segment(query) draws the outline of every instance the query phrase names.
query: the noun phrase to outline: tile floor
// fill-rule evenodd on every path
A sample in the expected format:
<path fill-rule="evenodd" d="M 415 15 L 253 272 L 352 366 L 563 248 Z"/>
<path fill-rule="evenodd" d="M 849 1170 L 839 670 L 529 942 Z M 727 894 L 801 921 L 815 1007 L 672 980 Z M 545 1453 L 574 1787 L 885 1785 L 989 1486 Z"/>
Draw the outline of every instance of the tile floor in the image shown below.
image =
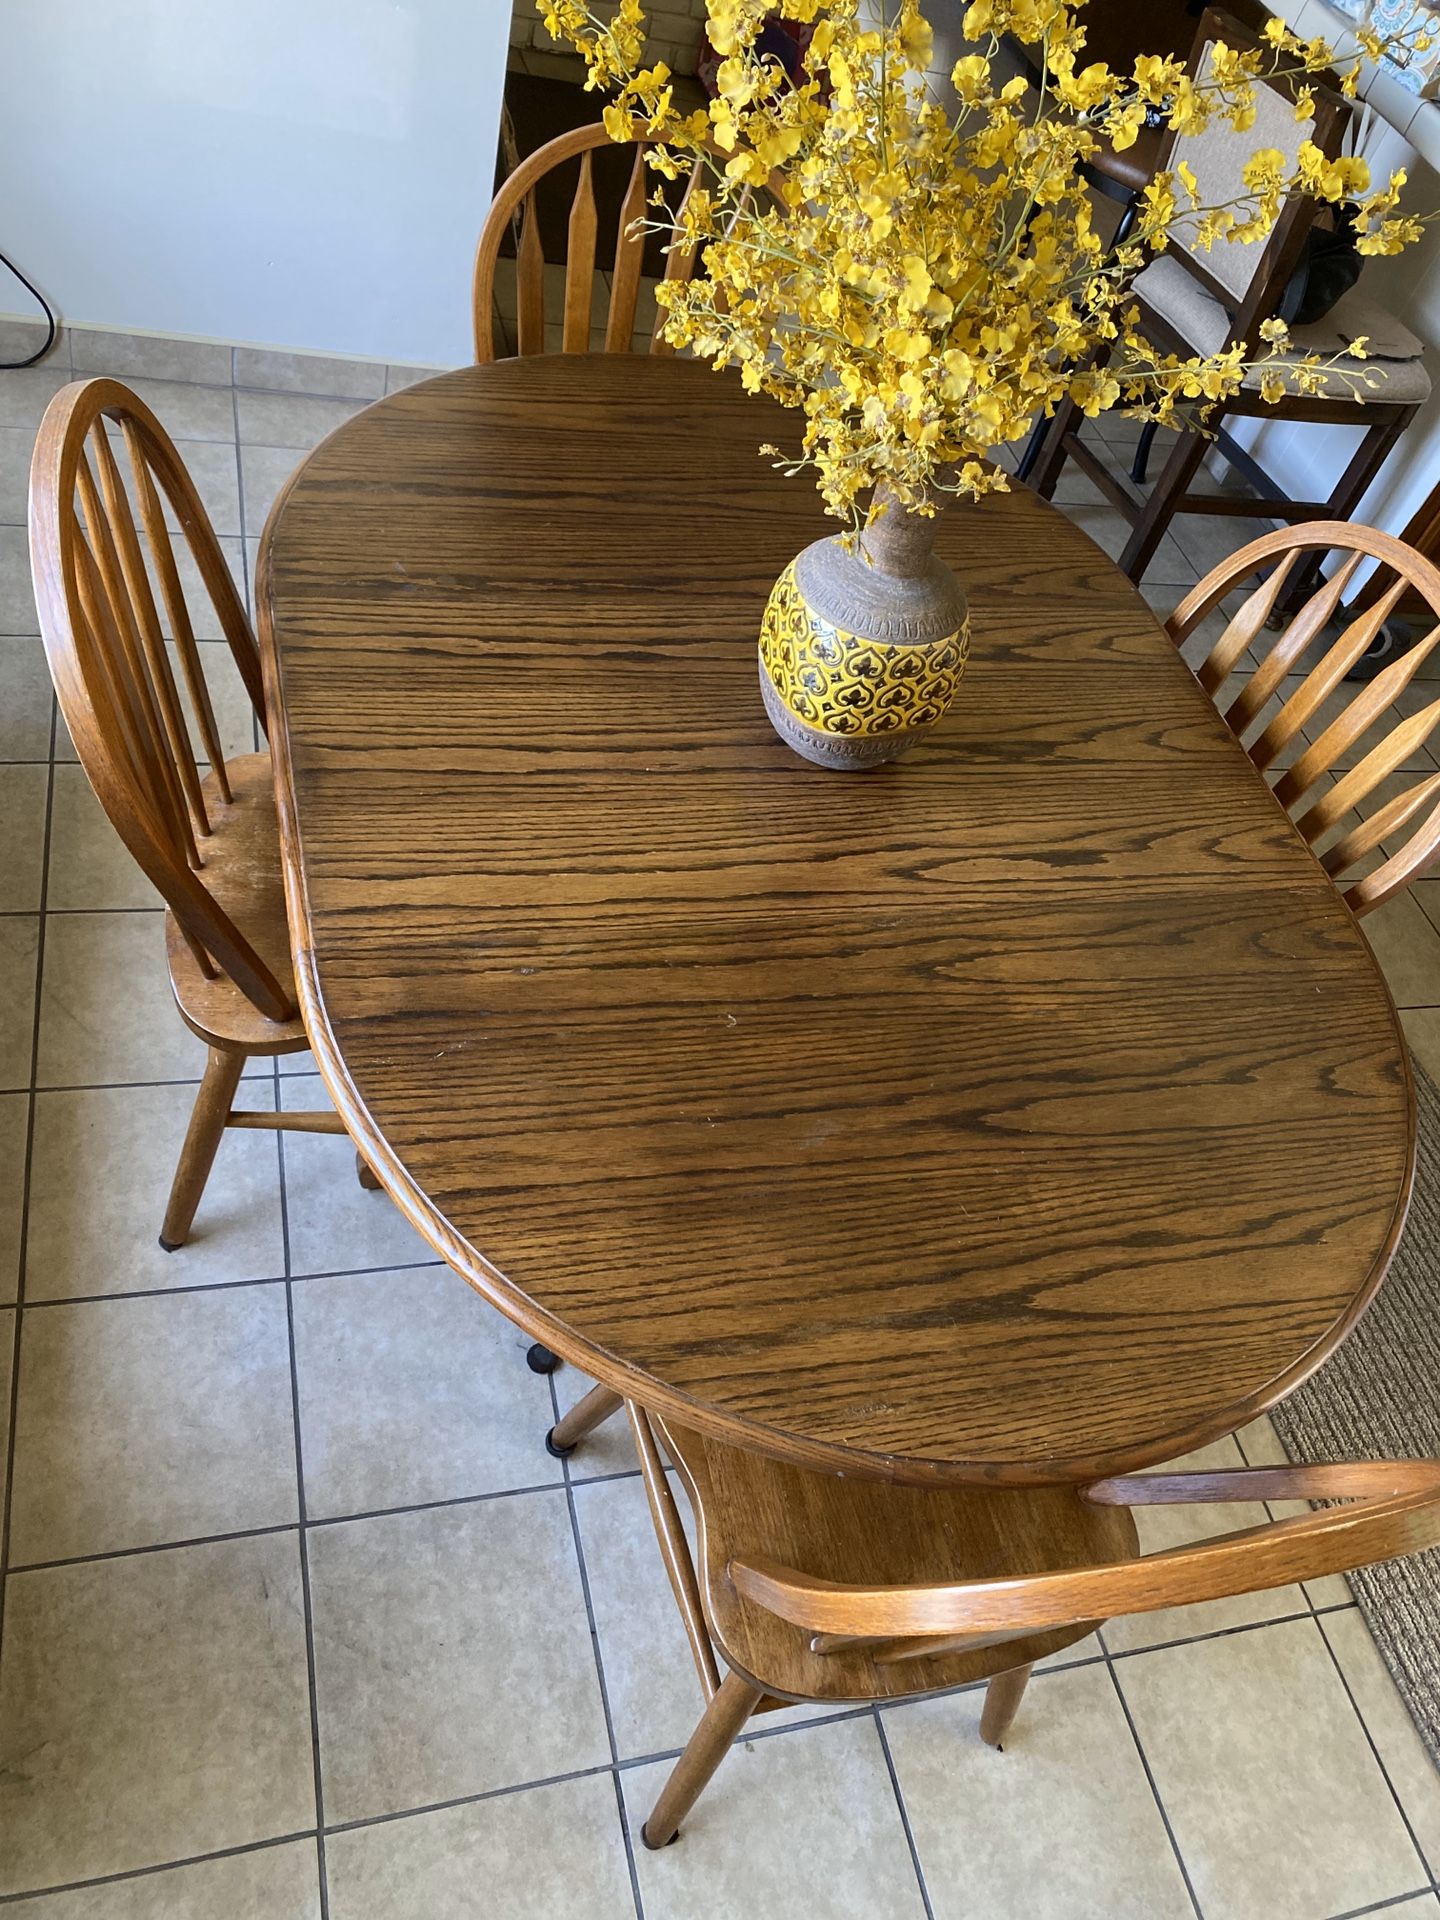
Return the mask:
<path fill-rule="evenodd" d="M 626 1920 L 1184 1920 L 1329 1920 L 1368 1912 L 1440 1920 L 1440 1786 L 1341 1580 L 1113 1627 L 1037 1677 L 1003 1756 L 978 1744 L 976 1691 L 873 1712 L 792 1711 L 739 1744 L 676 1848 L 651 1856 L 633 1838 L 672 1755 L 694 1725 L 698 1698 L 623 1430 L 607 1429 L 562 1469 L 543 1452 L 541 1435 L 582 1383 L 527 1372 L 522 1338 L 438 1264 L 382 1196 L 361 1192 L 343 1139 L 228 1136 L 189 1248 L 167 1257 L 154 1244 L 158 1213 L 202 1060 L 166 1002 L 158 906 L 102 823 L 56 722 L 35 629 L 22 525 L 28 443 L 45 404 L 74 368 L 133 379 L 175 431 L 242 580 L 273 492 L 312 440 L 413 370 L 77 331 L 42 368 L 0 374 L 0 1248 L 0 1380 L 0 1434 L 11 1433 L 0 1687 L 0 1902 L 32 1920 Z M 1440 1074 L 1440 879 L 1367 922 L 1420 1055 Z M 1181 521 L 1145 588 L 1166 610 L 1213 552 L 1214 523 Z M 306 1105 L 323 1096 L 303 1057 L 255 1075 L 251 1097 Z M 1230 1463 L 1276 1456 L 1264 1421 L 1206 1453 Z M 1068 508 L 1108 545 L 1114 518 L 1070 481 Z M 1155 1545 L 1180 1537 L 1173 1513 L 1146 1527 Z"/>

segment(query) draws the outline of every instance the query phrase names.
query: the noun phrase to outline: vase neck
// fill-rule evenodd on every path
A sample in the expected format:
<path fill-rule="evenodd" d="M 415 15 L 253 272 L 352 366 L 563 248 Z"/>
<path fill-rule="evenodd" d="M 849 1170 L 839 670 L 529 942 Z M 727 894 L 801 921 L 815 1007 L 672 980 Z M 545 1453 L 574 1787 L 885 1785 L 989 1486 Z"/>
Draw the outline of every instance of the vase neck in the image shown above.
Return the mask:
<path fill-rule="evenodd" d="M 926 573 L 933 550 L 938 516 L 922 514 L 902 507 L 884 485 L 875 488 L 871 510 L 884 508 L 860 533 L 860 544 L 865 557 L 879 572 L 898 578 L 913 578 Z"/>

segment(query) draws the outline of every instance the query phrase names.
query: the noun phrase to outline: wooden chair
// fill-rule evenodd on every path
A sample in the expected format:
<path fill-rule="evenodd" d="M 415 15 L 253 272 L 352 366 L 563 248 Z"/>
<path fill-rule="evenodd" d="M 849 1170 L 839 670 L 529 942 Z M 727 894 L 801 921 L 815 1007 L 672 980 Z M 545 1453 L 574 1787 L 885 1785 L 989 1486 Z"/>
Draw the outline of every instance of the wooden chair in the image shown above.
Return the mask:
<path fill-rule="evenodd" d="M 472 299 L 476 363 L 484 364 L 496 359 L 494 280 L 503 240 L 518 212 L 520 220 L 516 265 L 518 355 L 524 356 L 546 352 L 545 276 L 535 189 L 548 175 L 579 156 L 578 177 L 569 217 L 561 351 L 583 353 L 590 349 L 597 224 L 593 179 L 593 154 L 616 145 L 602 124 L 565 131 L 524 160 L 500 187 L 482 228 L 474 263 Z M 647 195 L 661 180 L 646 164 L 640 123 L 635 122 L 636 146 L 616 229 L 615 260 L 605 334 L 605 352 L 632 351 L 641 279 L 644 237 L 631 226 L 645 215 Z M 675 249 L 666 254 L 665 279 L 689 280 L 695 270 L 695 253 Z M 672 351 L 659 332 L 663 315 L 657 314 L 648 351 L 662 355 Z M 701 172 L 698 161 L 684 191 L 688 192 Z"/>
<path fill-rule="evenodd" d="M 1363 527 L 1314 521 L 1303 528 L 1283 528 L 1256 539 L 1216 567 L 1186 595 L 1165 625 L 1179 647 L 1242 581 L 1263 572 L 1198 669 L 1196 675 L 1259 770 L 1274 776 L 1274 791 L 1357 917 L 1370 912 L 1426 870 L 1440 848 L 1440 769 L 1422 751 L 1440 719 L 1440 692 L 1409 715 L 1397 717 L 1393 708 L 1440 642 L 1440 569 L 1394 537 Z M 1403 596 L 1414 596 L 1426 610 L 1429 632 L 1367 683 L 1343 687 L 1344 677 L 1365 653 Z M 1266 632 L 1296 578 L 1309 578 L 1327 554 L 1339 562 L 1278 633 Z M 1343 597 L 1367 559 L 1378 564 L 1358 597 L 1365 609 L 1337 619 Z M 1289 676 L 1307 675 L 1272 715 L 1270 708 Z M 1347 815 L 1373 805 L 1369 814 L 1328 842 Z M 1382 781 L 1402 789 L 1371 800 Z M 1288 767 L 1281 762 L 1298 745 Z"/>
<path fill-rule="evenodd" d="M 1274 402 L 1262 399 L 1256 375 L 1233 398 L 1196 412 L 1147 496 L 1139 490 L 1150 436 L 1147 430 L 1128 483 L 1078 437 L 1080 409 L 1070 400 L 1058 407 L 1032 477 L 1040 495 L 1051 498 L 1066 461 L 1073 459 L 1133 526 L 1118 563 L 1133 580 L 1142 577 L 1175 513 L 1225 514 L 1295 521 L 1349 518 L 1430 390 L 1418 341 L 1357 289 L 1345 295 L 1323 321 L 1294 331 L 1297 348 L 1370 335 L 1372 359 L 1352 362 L 1354 374 L 1376 380 L 1373 389 L 1332 373 L 1317 396 L 1290 391 Z M 1219 243 L 1211 252 L 1187 247 L 1179 236 L 1133 282 L 1143 332 L 1161 351 L 1212 354 L 1242 341 L 1256 346 L 1260 322 L 1276 314 L 1313 222 L 1314 203 L 1295 194 L 1287 201 L 1265 246 Z M 1254 149 L 1270 146 L 1292 157 L 1307 137 L 1329 156 L 1337 152 L 1349 109 L 1343 100 L 1317 86 L 1313 114 L 1295 119 L 1296 80 L 1285 78 L 1257 84 L 1257 120 L 1251 131 L 1237 135 L 1225 123 L 1169 142 L 1163 165 L 1190 162 L 1207 203 L 1220 204 L 1246 195 L 1239 171 Z M 1364 435 L 1326 501 L 1293 501 L 1279 491 L 1256 459 L 1224 430 L 1231 416 L 1363 426 Z M 1215 41 L 1241 49 L 1258 44 L 1255 34 L 1227 15 L 1211 10 L 1203 16 L 1190 62 L 1192 73 L 1202 77 Z M 1212 446 L 1258 491 L 1253 494 L 1191 493 L 1191 481 Z"/>
<path fill-rule="evenodd" d="M 816 1473 L 729 1446 L 647 1414 L 627 1401 L 657 1534 L 708 1704 L 641 1832 L 647 1848 L 668 1845 L 750 1716 L 795 1701 L 851 1703 L 894 1699 L 987 1680 L 981 1737 L 998 1747 L 1018 1709 L 1033 1664 L 1087 1636 L 1110 1615 L 1143 1612 L 1308 1580 L 1440 1543 L 1440 1460 L 1128 1475 L 1083 1487 L 927 1489 Z M 1151 1504 L 1266 1501 L 1274 1498 L 1354 1502 L 1141 1557 L 1131 1508 Z M 691 1498 L 700 1544 L 697 1570 L 658 1447 L 668 1451 Z"/>
<path fill-rule="evenodd" d="M 288 940 L 270 759 L 266 751 L 225 760 L 162 499 L 169 505 L 262 729 L 264 714 L 258 646 L 206 513 L 174 446 L 147 405 L 112 379 L 92 379 L 65 386 L 44 413 L 32 459 L 29 520 L 32 567 L 42 635 L 59 703 L 86 776 L 121 839 L 165 900 L 169 972 L 180 1015 L 210 1051 L 161 1228 L 160 1245 L 172 1252 L 185 1242 L 225 1127 L 345 1133 L 338 1113 L 237 1111 L 231 1105 L 248 1059 L 299 1052 L 309 1044 L 298 1013 Z M 362 1186 L 379 1186 L 357 1155 Z"/>

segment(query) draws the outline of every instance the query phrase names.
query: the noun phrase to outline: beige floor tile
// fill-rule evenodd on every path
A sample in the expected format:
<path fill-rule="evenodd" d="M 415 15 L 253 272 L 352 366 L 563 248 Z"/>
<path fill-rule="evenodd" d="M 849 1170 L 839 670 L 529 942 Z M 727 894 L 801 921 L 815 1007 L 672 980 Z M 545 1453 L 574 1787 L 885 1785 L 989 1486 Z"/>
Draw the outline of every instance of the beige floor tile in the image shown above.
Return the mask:
<path fill-rule="evenodd" d="M 185 1026 L 173 1002 L 165 956 L 163 916 L 159 911 L 51 914 L 47 921 L 38 1064 L 39 1084 L 51 1088 L 199 1078 L 205 1067 L 205 1045 Z"/>
<path fill-rule="evenodd" d="M 39 351 L 46 340 L 48 330 L 47 323 L 37 314 L 0 317 L 0 355 L 7 360 L 23 358 Z M 70 333 L 68 327 L 57 327 L 55 337 L 41 365 L 67 370 L 70 364 Z"/>
<path fill-rule="evenodd" d="M 1401 1012 L 1402 1025 L 1413 1055 L 1433 1078 L 1440 1080 L 1440 1007 Z"/>
<path fill-rule="evenodd" d="M 6 1491 L 10 1436 L 10 1414 L 14 1345 L 18 1316 L 13 1308 L 0 1309 L 0 1533 L 6 1524 Z"/>
<path fill-rule="evenodd" d="M 637 1472 L 638 1461 L 628 1418 L 622 1410 L 584 1439 L 570 1457 L 571 1478 L 577 1481 L 609 1474 Z M 574 1366 L 564 1362 L 553 1375 L 561 1415 L 593 1388 L 594 1381 Z"/>
<path fill-rule="evenodd" d="M 981 1691 L 886 1710 L 883 1720 L 936 1920 L 1093 1920 L 1191 1920 L 1189 1896 L 1108 1670 L 1100 1665 L 1034 1679 L 1001 1753 L 979 1740 Z"/>
<path fill-rule="evenodd" d="M 7 1595 L 6 1650 L 0 1697 L 0 1890 L 13 1893 L 167 1862 L 302 1830 L 314 1822 L 313 1780 L 299 1560 L 295 1535 L 283 1534 L 129 1556 L 12 1577 Z"/>
<path fill-rule="evenodd" d="M 318 1867 L 314 1840 L 299 1840 L 232 1856 L 167 1869 L 131 1879 L 17 1902 L 7 1909 L 7 1920 L 320 1920 Z"/>
<path fill-rule="evenodd" d="M 625 1760 L 685 1746 L 705 1707 L 689 1646 L 660 1555 L 642 1481 L 634 1478 L 576 1487 L 575 1499 L 618 1756 Z M 765 1728 L 811 1720 L 834 1711 L 834 1707 L 798 1705 L 764 1716 Z M 688 1502 L 677 1486 L 677 1500 L 689 1527 Z"/>
<path fill-rule="evenodd" d="M 322 396 L 339 396 L 371 401 L 385 392 L 386 367 L 382 362 L 351 359 L 321 354 L 239 346 L 235 350 L 235 384 L 239 387 Z"/>
<path fill-rule="evenodd" d="M 33 1309 L 26 1317 L 17 1415 L 10 1558 L 15 1566 L 294 1523 L 298 1517 L 286 1301 L 282 1284 Z"/>
<path fill-rule="evenodd" d="M 1440 928 L 1440 879 L 1422 879 L 1412 881 L 1406 893 L 1419 904 L 1432 926 Z"/>
<path fill-rule="evenodd" d="M 1122 1652 L 1306 1612 L 1308 1604 L 1299 1586 L 1290 1586 L 1112 1619 L 1105 1624 L 1102 1635 L 1111 1652 Z M 1267 1522 L 1264 1505 L 1255 1504 L 1159 1506 L 1137 1509 L 1135 1517 L 1143 1553 L 1157 1552 Z M 1172 1464 L 1178 1467 L 1200 1470 L 1244 1466 L 1244 1457 L 1232 1436 L 1197 1451 Z"/>
<path fill-rule="evenodd" d="M 138 379 L 204 384 L 228 388 L 231 381 L 231 347 L 222 343 L 83 328 L 72 332 L 72 363 L 76 375 L 105 375 L 132 384 Z"/>
<path fill-rule="evenodd" d="M 346 1137 L 287 1133 L 284 1137 L 285 1180 L 292 1274 L 300 1275 L 410 1265 L 434 1260 L 435 1254 L 384 1193 L 360 1188 L 355 1170 L 355 1150 Z M 281 1104 L 286 1111 L 330 1108 L 333 1104 L 318 1076 L 289 1075 L 281 1082 Z"/>
<path fill-rule="evenodd" d="M 1174 515 L 1170 530 L 1182 552 L 1200 577 L 1204 577 L 1242 548 L 1271 529 L 1271 522 L 1238 517 L 1188 513 Z M 1159 468 L 1152 456 L 1151 472 L 1158 473 Z"/>
<path fill-rule="evenodd" d="M 328 397 L 314 397 L 296 394 L 241 391 L 236 395 L 240 443 L 307 450 L 364 407 L 366 401 Z"/>
<path fill-rule="evenodd" d="M 284 1266 L 277 1156 L 274 1138 L 260 1131 L 226 1131 L 186 1245 L 172 1254 L 158 1247 L 158 1233 L 196 1088 L 185 1084 L 48 1093 L 37 1096 L 27 1266 L 27 1298 L 51 1300 L 282 1276 Z M 245 1093 L 258 1104 L 267 1095 L 262 1082 Z"/>
<path fill-rule="evenodd" d="M 470 1920 L 480 1912 L 500 1920 L 630 1920 L 634 1910 L 612 1776 L 606 1774 L 505 1795 L 491 1800 L 335 1835 L 326 1843 L 331 1920 Z"/>
<path fill-rule="evenodd" d="M 1398 1006 L 1440 1006 L 1440 934 L 1429 924 L 1422 903 L 1400 892 L 1364 918 L 1363 929 Z"/>
<path fill-rule="evenodd" d="M 867 1715 L 740 1743 L 731 1751 L 688 1818 L 677 1843 L 654 1853 L 640 1844 L 639 1833 L 671 1768 L 668 1760 L 621 1775 L 646 1920 L 797 1920 L 921 1920 L 923 1905 L 875 1723 Z"/>
<path fill-rule="evenodd" d="M 0 426 L 27 428 L 33 435 L 52 397 L 71 379 L 68 367 L 47 362 L 32 368 L 10 370 L 0 382 Z"/>
<path fill-rule="evenodd" d="M 1099 504 L 1076 502 L 1061 505 L 1061 509 L 1072 522 L 1084 532 L 1113 559 L 1118 559 L 1131 532 L 1130 526 L 1118 509 L 1103 501 Z M 1195 571 L 1171 535 L 1166 533 L 1145 575 L 1147 581 L 1190 584 L 1195 577 Z"/>
<path fill-rule="evenodd" d="M 228 385 L 214 386 L 185 381 L 130 376 L 125 381 L 153 411 L 168 434 L 175 440 L 187 439 L 235 442 L 234 398 Z"/>
<path fill-rule="evenodd" d="M 446 1266 L 308 1280 L 293 1291 L 307 1511 L 316 1519 L 558 1482 L 562 1473 L 542 1444 L 552 1416 L 547 1384 L 525 1366 L 525 1339 Z"/>
<path fill-rule="evenodd" d="M 1432 1874 L 1440 1872 L 1440 1774 L 1424 1745 L 1359 1610 L 1325 1616 L 1321 1628 L 1332 1649 Z"/>
<path fill-rule="evenodd" d="M 1314 1619 L 1284 1623 L 1122 1660 L 1115 1669 L 1206 1920 L 1313 1920 L 1410 1893 L 1423 1886 L 1426 1877 Z"/>
<path fill-rule="evenodd" d="M 0 1094 L 0 1305 L 13 1302 L 17 1293 L 29 1107 L 29 1095 L 25 1093 Z"/>
<path fill-rule="evenodd" d="M 303 457 L 292 447 L 277 448 L 247 444 L 241 450 L 246 529 L 253 536 L 258 536 L 263 528 L 277 494 L 296 469 Z"/>
<path fill-rule="evenodd" d="M 34 635 L 0 637 L 0 760 L 45 762 L 49 755 L 53 694 L 41 641 Z"/>
<path fill-rule="evenodd" d="M 34 764 L 0 764 L 0 846 L 5 850 L 0 862 L 0 913 L 28 913 L 39 909 L 44 855 L 44 829 L 49 773 L 45 766 Z"/>
<path fill-rule="evenodd" d="M 0 916 L 0 1091 L 23 1089 L 30 1085 L 34 1027 L 35 992 L 39 920 L 34 916 Z"/>
<path fill-rule="evenodd" d="M 309 1547 L 326 1817 L 338 1822 L 403 1810 L 605 1763 L 609 1750 L 565 1495 L 549 1491 L 314 1528 Z"/>
<path fill-rule="evenodd" d="M 78 765 L 62 765 L 54 770 L 47 905 L 52 911 L 155 908 L 164 904 L 161 898 L 108 820 L 84 773 Z"/>

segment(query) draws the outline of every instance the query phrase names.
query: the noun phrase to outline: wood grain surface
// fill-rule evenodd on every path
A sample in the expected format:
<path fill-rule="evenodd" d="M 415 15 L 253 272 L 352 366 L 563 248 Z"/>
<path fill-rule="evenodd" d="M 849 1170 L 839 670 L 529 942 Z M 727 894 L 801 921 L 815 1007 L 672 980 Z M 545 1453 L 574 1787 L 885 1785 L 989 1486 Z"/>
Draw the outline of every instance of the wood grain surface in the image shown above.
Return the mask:
<path fill-rule="evenodd" d="M 554 355 L 468 368 L 393 396 L 344 425 L 312 454 L 275 507 L 261 558 L 260 609 L 298 990 L 319 1063 L 367 1161 L 436 1249 L 527 1331 L 606 1384 L 683 1423 L 803 1463 L 898 1479 L 1043 1483 L 1147 1466 L 1236 1426 L 1320 1363 L 1378 1286 L 1403 1217 L 1412 1163 L 1412 1101 L 1398 1021 L 1358 926 L 1136 592 L 1083 533 L 1024 491 L 950 510 L 939 543 L 972 597 L 973 661 L 955 708 L 929 741 L 894 766 L 846 776 L 801 763 L 769 731 L 757 688 L 755 640 L 768 586 L 800 546 L 828 529 L 811 488 L 776 475 L 758 443 L 793 440 L 792 421 L 694 362 L 659 357 Z"/>

